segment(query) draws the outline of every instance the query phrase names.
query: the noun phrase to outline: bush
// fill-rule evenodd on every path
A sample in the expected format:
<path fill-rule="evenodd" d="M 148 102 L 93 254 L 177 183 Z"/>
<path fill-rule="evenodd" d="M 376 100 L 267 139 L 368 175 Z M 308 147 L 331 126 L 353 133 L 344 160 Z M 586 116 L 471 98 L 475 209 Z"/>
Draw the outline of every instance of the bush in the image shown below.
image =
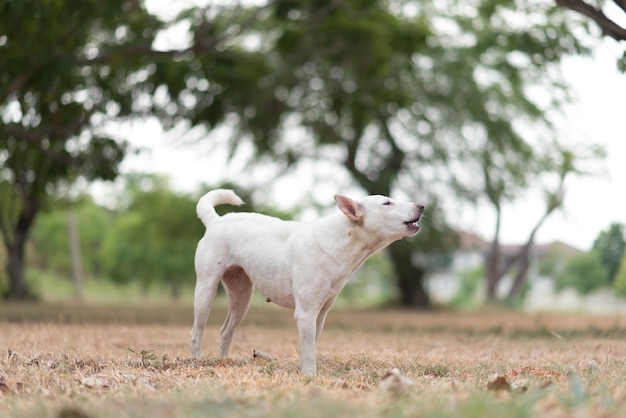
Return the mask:
<path fill-rule="evenodd" d="M 602 261 L 601 256 L 597 251 L 591 251 L 577 256 L 571 259 L 567 264 L 561 274 L 557 276 L 555 283 L 556 290 L 561 290 L 567 287 L 573 287 L 579 294 L 584 295 L 602 287 L 610 285 L 608 272 Z"/>

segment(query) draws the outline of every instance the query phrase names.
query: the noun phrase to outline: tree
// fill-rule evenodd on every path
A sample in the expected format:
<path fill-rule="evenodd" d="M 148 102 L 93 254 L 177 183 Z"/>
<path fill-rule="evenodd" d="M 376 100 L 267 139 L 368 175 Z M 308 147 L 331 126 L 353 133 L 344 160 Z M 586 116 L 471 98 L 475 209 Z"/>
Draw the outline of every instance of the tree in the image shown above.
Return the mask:
<path fill-rule="evenodd" d="M 602 231 L 596 239 L 593 244 L 592 250 L 596 251 L 600 256 L 602 263 L 606 269 L 607 273 L 607 281 L 613 283 L 623 257 L 626 252 L 626 238 L 624 232 L 624 225 L 615 223 L 612 223 L 606 231 Z"/>
<path fill-rule="evenodd" d="M 114 137 L 109 123 L 156 114 L 166 123 L 184 109 L 193 109 L 195 105 L 184 91 L 191 89 L 201 93 L 203 102 L 211 102 L 210 109 L 202 114 L 203 122 L 212 127 L 234 110 L 243 114 L 263 72 L 257 53 L 250 53 L 228 44 L 230 33 L 225 29 L 246 26 L 241 20 L 251 18 L 234 12 L 212 25 L 198 25 L 193 44 L 170 50 L 156 50 L 155 39 L 168 25 L 147 12 L 142 3 L 135 0 L 115 0 L 103 2 L 94 0 L 75 2 L 44 0 L 40 1 L 1 2 L 0 7 L 0 48 L 3 57 L 0 73 L 0 230 L 7 253 L 8 297 L 17 299 L 26 298 L 29 294 L 24 277 L 24 249 L 29 232 L 38 213 L 59 189 L 69 190 L 77 180 L 113 179 L 118 174 L 118 166 L 127 150 L 126 142 Z M 202 75 L 196 78 L 185 77 L 196 56 L 202 56 L 203 66 L 194 68 Z M 176 107 L 169 98 L 181 99 Z"/>
<path fill-rule="evenodd" d="M 137 61 L 131 65 L 127 60 L 115 59 L 103 52 L 125 47 L 130 42 L 158 29 L 157 21 L 143 10 L 132 7 L 134 2 L 121 0 L 103 3 L 88 1 L 73 4 L 48 0 L 40 2 L 5 2 L 0 8 L 0 24 L 4 29 L 0 38 L 3 54 L 3 64 L 0 70 L 0 116 L 3 122 L 0 126 L 0 181 L 3 185 L 0 209 L 0 228 L 8 256 L 9 298 L 23 298 L 29 295 L 23 272 L 25 243 L 34 220 L 51 190 L 67 186 L 79 177 L 87 179 L 113 179 L 126 147 L 97 126 L 109 118 L 130 114 L 132 98 L 132 82 L 125 84 L 137 68 Z"/>
<path fill-rule="evenodd" d="M 70 241 L 68 219 L 68 205 L 72 206 L 78 227 L 78 242 L 80 246 L 81 258 L 81 265 L 87 278 L 99 278 L 102 274 L 102 263 L 98 255 L 107 231 L 112 226 L 112 215 L 109 210 L 96 204 L 90 196 L 85 195 L 70 204 L 64 200 L 51 202 L 38 216 L 30 236 L 33 250 L 33 257 L 32 267 L 54 271 L 58 275 L 70 277 L 72 273 L 72 269 L 70 253 Z"/>
<path fill-rule="evenodd" d="M 197 243 L 204 231 L 194 215 L 196 199 L 189 196 L 173 192 L 165 179 L 155 176 L 128 176 L 129 184 L 128 207 L 121 212 L 106 237 L 100 254 L 103 260 L 106 274 L 119 284 L 137 280 L 146 288 L 155 283 L 163 283 L 170 287 L 172 297 L 178 297 L 184 283 L 192 283 L 195 278 L 193 256 Z"/>
<path fill-rule="evenodd" d="M 262 39 L 256 48 L 266 52 L 262 89 L 251 101 L 246 113 L 235 118 L 237 125 L 245 127 L 252 135 L 233 135 L 231 154 L 250 143 L 256 149 L 255 160 L 270 159 L 291 167 L 303 159 L 331 160 L 348 172 L 356 184 L 368 194 L 410 194 L 430 204 L 454 194 L 446 203 L 478 200 L 492 184 L 489 180 L 512 179 L 496 186 L 508 193 L 497 201 L 520 195 L 541 173 L 559 170 L 555 165 L 544 165 L 562 146 L 553 139 L 546 111 L 567 98 L 566 91 L 550 70 L 564 55 L 581 53 L 586 49 L 571 35 L 573 22 L 553 7 L 540 3 L 527 19 L 515 2 L 485 1 L 440 4 L 429 2 L 382 2 L 355 0 L 331 1 L 276 0 L 264 9 L 264 18 L 236 38 L 243 48 L 252 35 Z M 403 241 L 389 248 L 403 305 L 428 305 L 428 298 L 421 283 L 428 267 L 428 257 L 418 257 L 413 246 Z M 446 242 L 445 211 L 435 212 L 428 242 L 419 240 L 419 251 L 439 251 Z M 539 105 L 528 92 L 532 85 L 541 85 L 544 92 L 555 92 L 547 105 Z M 284 132 L 296 125 L 306 129 L 301 141 L 291 140 Z M 193 110 L 194 121 L 202 122 L 202 114 L 211 107 L 201 105 Z M 190 21 L 193 33 L 198 33 L 204 22 Z M 266 90 L 272 91 L 271 97 L 263 97 Z M 538 126 L 531 134 L 528 128 Z"/>

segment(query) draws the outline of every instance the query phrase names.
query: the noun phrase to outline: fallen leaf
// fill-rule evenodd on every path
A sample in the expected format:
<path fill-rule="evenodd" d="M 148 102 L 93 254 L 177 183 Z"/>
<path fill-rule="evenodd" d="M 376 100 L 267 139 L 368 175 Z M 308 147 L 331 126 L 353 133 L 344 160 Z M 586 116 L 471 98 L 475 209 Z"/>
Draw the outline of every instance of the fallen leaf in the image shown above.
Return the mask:
<path fill-rule="evenodd" d="M 330 386 L 331 389 L 348 389 L 348 385 L 347 384 L 344 380 L 340 379 L 336 379 Z"/>
<path fill-rule="evenodd" d="M 499 375 L 487 383 L 487 389 L 493 391 L 497 392 L 504 391 L 511 391 L 511 386 L 509 382 L 507 380 L 505 376 Z"/>
<path fill-rule="evenodd" d="M 78 408 L 74 407 L 65 407 L 58 412 L 57 418 L 90 418 L 90 415 Z"/>
<path fill-rule="evenodd" d="M 6 395 L 15 394 L 4 380 L 0 380 L 0 392 L 2 395 Z"/>

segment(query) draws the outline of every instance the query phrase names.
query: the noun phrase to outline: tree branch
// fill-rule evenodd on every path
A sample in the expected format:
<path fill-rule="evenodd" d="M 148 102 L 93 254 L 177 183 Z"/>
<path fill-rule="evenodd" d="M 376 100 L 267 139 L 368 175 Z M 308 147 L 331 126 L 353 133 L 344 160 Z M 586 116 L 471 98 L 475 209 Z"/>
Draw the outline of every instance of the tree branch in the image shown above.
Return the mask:
<path fill-rule="evenodd" d="M 5 91 L 3 91 L 1 97 L 3 102 L 14 92 L 18 90 L 27 82 L 30 77 L 34 72 L 33 70 L 22 73 L 14 80 L 9 84 Z"/>
<path fill-rule="evenodd" d="M 4 219 L 5 218 L 3 209 L 0 205 L 0 232 L 2 236 L 4 244 L 7 249 L 10 249 L 12 244 L 10 239 L 8 230 L 5 222 Z"/>
<path fill-rule="evenodd" d="M 88 125 L 88 117 L 82 121 L 61 127 L 53 126 L 47 129 L 37 130 L 31 130 L 17 129 L 9 127 L 4 130 L 3 134 L 7 137 L 13 137 L 17 139 L 25 141 L 37 147 L 48 157 L 58 163 L 65 164 L 72 164 L 76 159 L 66 152 L 56 150 L 51 147 L 45 148 L 41 146 L 44 139 L 51 138 L 68 138 L 78 134 L 82 129 Z"/>
<path fill-rule="evenodd" d="M 342 0 L 334 0 L 329 2 L 323 7 L 322 7 L 310 16 L 309 21 L 317 21 L 321 20 L 327 16 L 330 12 L 344 5 Z"/>
<path fill-rule="evenodd" d="M 611 37 L 616 40 L 626 40 L 626 30 L 605 15 L 602 10 L 591 5 L 582 0 L 556 0 L 557 5 L 570 9 L 590 18 L 598 24 L 605 35 Z M 626 11 L 626 0 L 615 0 L 615 2 L 622 10 Z"/>
<path fill-rule="evenodd" d="M 356 159 L 362 133 L 362 129 L 359 128 L 355 133 L 352 140 L 345 140 L 348 153 L 344 161 L 344 165 L 352 176 L 356 179 L 360 186 L 367 190 L 369 190 L 367 186 L 370 182 L 366 175 L 361 172 L 356 166 Z"/>
<path fill-rule="evenodd" d="M 395 176 L 401 169 L 405 158 L 405 154 L 400 148 L 397 144 L 389 127 L 387 119 L 385 117 L 381 117 L 379 121 L 383 130 L 385 138 L 387 138 L 389 144 L 391 148 L 391 153 L 386 160 L 386 169 L 391 169 Z"/>

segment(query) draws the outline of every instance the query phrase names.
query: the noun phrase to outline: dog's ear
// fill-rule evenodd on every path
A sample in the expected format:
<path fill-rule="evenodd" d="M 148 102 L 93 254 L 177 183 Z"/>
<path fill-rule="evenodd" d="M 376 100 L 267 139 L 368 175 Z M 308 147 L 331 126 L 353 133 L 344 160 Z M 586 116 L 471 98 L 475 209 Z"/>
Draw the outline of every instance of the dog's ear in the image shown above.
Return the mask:
<path fill-rule="evenodd" d="M 334 198 L 340 210 L 351 220 L 357 222 L 361 221 L 364 214 L 365 210 L 364 206 L 357 202 L 347 197 L 339 195 L 335 195 Z"/>

